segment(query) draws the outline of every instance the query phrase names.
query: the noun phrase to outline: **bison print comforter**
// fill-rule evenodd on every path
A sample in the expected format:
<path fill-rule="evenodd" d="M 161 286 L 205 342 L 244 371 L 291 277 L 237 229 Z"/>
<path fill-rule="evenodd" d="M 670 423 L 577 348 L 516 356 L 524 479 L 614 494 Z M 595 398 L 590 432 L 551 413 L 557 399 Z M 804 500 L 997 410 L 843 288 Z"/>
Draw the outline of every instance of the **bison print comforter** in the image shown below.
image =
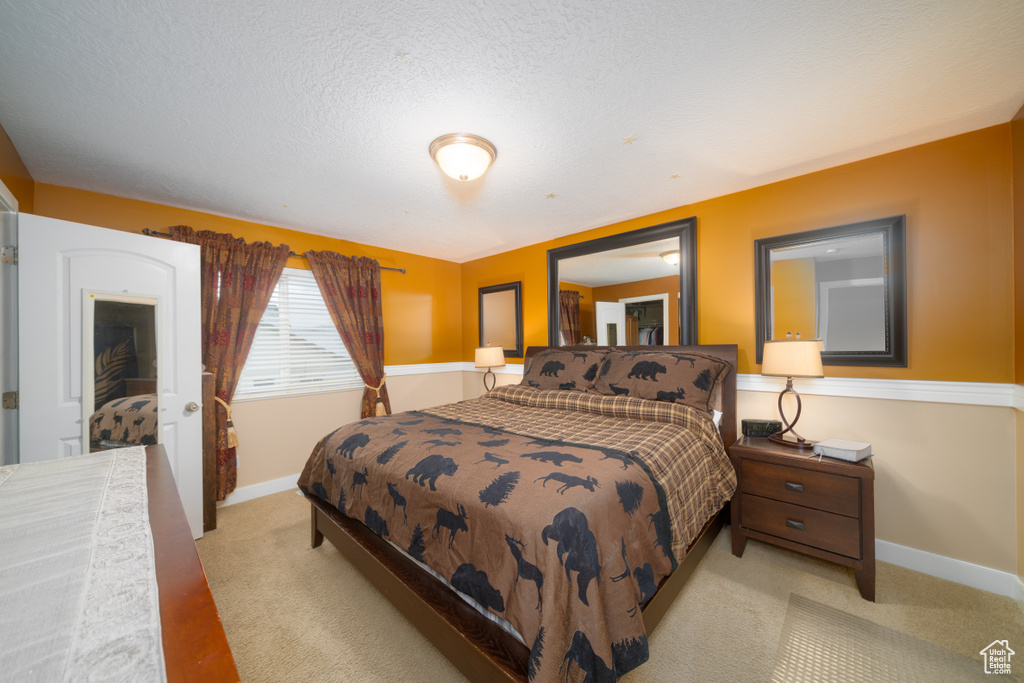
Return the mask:
<path fill-rule="evenodd" d="M 624 397 L 509 386 L 497 388 L 481 398 L 426 410 L 362 420 L 335 430 L 319 442 L 300 476 L 299 487 L 360 522 L 448 580 L 451 586 L 510 623 L 530 646 L 529 679 L 611 681 L 647 660 L 649 648 L 640 610 L 666 576 L 674 570 L 694 536 L 732 494 L 737 480 L 712 422 L 691 407 Z"/>

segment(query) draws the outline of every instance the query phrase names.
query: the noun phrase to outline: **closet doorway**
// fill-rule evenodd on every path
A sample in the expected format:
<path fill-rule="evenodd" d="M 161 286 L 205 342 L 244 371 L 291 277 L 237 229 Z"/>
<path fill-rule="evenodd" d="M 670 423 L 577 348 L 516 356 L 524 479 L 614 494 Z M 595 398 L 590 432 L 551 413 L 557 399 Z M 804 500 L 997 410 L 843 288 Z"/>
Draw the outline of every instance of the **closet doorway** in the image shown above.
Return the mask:
<path fill-rule="evenodd" d="M 668 318 L 670 299 L 670 293 L 660 293 L 635 297 L 619 298 L 619 303 L 625 304 L 626 324 L 626 345 L 670 345 Z"/>

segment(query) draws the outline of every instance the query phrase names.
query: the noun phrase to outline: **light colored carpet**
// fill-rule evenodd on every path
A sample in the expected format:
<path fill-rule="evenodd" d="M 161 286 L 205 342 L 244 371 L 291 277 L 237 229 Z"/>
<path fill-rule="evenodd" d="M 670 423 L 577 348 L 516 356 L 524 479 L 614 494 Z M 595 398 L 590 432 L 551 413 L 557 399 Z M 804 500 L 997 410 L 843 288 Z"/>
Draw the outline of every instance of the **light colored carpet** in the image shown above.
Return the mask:
<path fill-rule="evenodd" d="M 821 604 L 792 593 L 772 678 L 773 683 L 809 683 L 842 680 L 858 683 L 932 683 L 936 681 L 984 681 L 989 678 L 977 661 L 939 646 Z M 1009 680 L 1005 675 L 996 679 Z"/>
<path fill-rule="evenodd" d="M 309 547 L 309 504 L 294 492 L 284 492 L 218 510 L 218 528 L 197 543 L 242 681 L 465 681 L 456 669 L 392 607 L 327 541 L 315 551 Z M 621 679 L 625 683 L 743 681 L 770 681 L 792 593 L 972 658 L 981 666 L 980 649 L 997 639 L 1007 639 L 1019 653 L 1024 645 L 1024 616 L 1012 600 L 883 563 L 877 567 L 877 603 L 862 600 L 855 586 L 851 570 L 750 540 L 743 558 L 732 557 L 726 526 L 651 638 L 651 660 Z"/>

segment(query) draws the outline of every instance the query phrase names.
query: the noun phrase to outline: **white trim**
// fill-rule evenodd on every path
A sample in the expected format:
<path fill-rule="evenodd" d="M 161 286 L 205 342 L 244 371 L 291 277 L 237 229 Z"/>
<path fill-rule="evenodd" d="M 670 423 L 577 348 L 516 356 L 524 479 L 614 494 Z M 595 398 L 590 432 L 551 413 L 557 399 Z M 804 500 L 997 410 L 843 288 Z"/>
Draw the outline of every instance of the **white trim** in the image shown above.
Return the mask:
<path fill-rule="evenodd" d="M 389 376 L 415 375 L 450 372 L 468 372 L 485 373 L 488 368 L 476 368 L 474 362 L 452 362 L 448 363 L 420 364 L 385 366 L 385 373 Z M 511 363 L 504 366 L 491 369 L 496 374 L 506 374 L 522 376 L 523 372 L 523 363 Z"/>
<path fill-rule="evenodd" d="M 876 540 L 876 559 L 926 574 L 1015 599 L 1022 589 L 1020 579 L 1014 574 L 951 558 L 881 540 Z"/>
<path fill-rule="evenodd" d="M 1001 383 L 876 379 L 832 377 L 795 380 L 794 385 L 800 394 L 879 399 L 1006 407 L 1014 407 L 1024 411 L 1024 387 L 1015 384 Z M 751 374 L 738 374 L 736 388 L 740 391 L 751 391 L 779 393 L 784 387 L 784 379 Z"/>
<path fill-rule="evenodd" d="M 392 377 L 397 376 L 427 374 L 451 372 L 459 372 L 465 370 L 467 365 L 472 367 L 473 363 L 453 362 L 445 363 L 431 363 L 399 365 L 386 365 L 384 368 L 385 374 Z"/>
<path fill-rule="evenodd" d="M 237 488 L 222 501 L 217 503 L 218 508 L 228 506 L 269 495 L 296 488 L 300 473 L 296 473 L 284 477 L 247 486 Z"/>
<path fill-rule="evenodd" d="M 1013 384 L 1013 407 L 1024 412 L 1024 385 L 1018 384 Z"/>
<path fill-rule="evenodd" d="M 1020 609 L 1024 612 L 1024 581 L 1022 581 L 1020 576 L 1015 576 L 1015 591 L 1013 597 Z"/>

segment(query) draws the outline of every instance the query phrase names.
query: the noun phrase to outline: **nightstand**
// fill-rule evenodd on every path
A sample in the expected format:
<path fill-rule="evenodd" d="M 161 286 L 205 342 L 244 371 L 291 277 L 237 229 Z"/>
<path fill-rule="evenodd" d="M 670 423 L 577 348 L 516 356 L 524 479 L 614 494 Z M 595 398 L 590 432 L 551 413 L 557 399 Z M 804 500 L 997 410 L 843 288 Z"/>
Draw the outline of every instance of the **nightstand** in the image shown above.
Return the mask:
<path fill-rule="evenodd" d="M 853 568 L 857 585 L 863 598 L 875 601 L 875 547 L 873 494 L 874 472 L 870 458 L 857 463 L 817 456 L 773 444 L 767 438 L 745 437 L 727 449 L 738 473 L 739 485 L 732 502 L 732 548 L 734 556 L 741 557 L 749 537 Z"/>

